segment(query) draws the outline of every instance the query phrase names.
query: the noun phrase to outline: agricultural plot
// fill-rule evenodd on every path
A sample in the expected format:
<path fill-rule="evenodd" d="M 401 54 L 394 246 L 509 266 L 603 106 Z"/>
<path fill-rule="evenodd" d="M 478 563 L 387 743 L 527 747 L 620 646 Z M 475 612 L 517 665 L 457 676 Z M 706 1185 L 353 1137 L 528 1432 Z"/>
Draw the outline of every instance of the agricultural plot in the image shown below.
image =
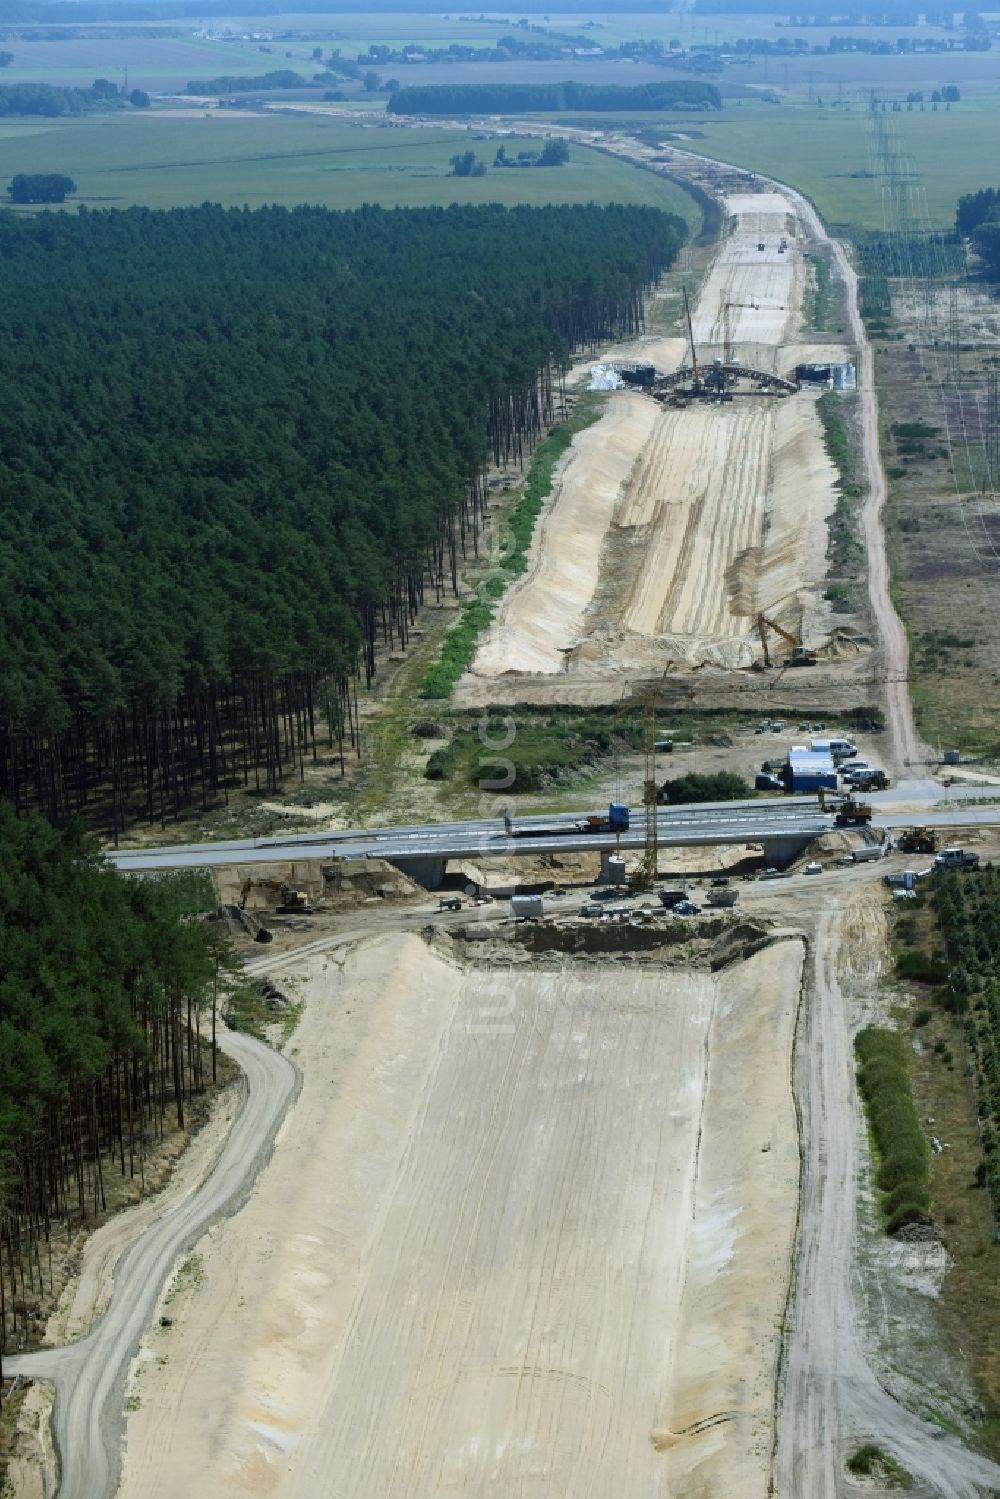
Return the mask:
<path fill-rule="evenodd" d="M 788 101 L 781 107 L 747 100 L 729 103 L 720 116 L 676 115 L 659 117 L 665 140 L 672 131 L 691 136 L 678 146 L 773 176 L 806 193 L 829 225 L 880 231 L 885 224 L 879 183 L 869 173 L 866 112 L 859 97 L 848 111 Z M 1000 145 L 1000 96 L 990 96 L 989 108 L 958 106 L 950 112 L 905 113 L 897 118 L 905 147 L 914 156 L 926 193 L 929 221 L 934 227 L 951 228 L 958 196 L 993 180 L 995 162 Z"/>
<path fill-rule="evenodd" d="M 483 178 L 451 177 L 450 156 L 473 147 L 487 163 L 493 160 L 497 143 L 471 141 L 467 132 L 439 129 L 416 132 L 353 126 L 337 119 L 315 115 L 231 117 L 223 110 L 206 117 L 178 118 L 151 114 L 6 126 L 0 133 L 0 190 L 16 172 L 67 172 L 80 189 L 73 202 L 91 207 L 172 207 L 220 201 L 224 206 L 307 203 L 345 209 L 373 202 L 389 206 L 421 206 L 459 202 L 545 203 L 606 202 L 648 204 L 699 222 L 700 213 L 690 196 L 668 181 L 587 148 L 573 145 L 566 166 L 490 172 Z M 507 138 L 507 151 L 538 147 L 537 140 Z"/>
<path fill-rule="evenodd" d="M 226 73 L 256 75 L 277 67 L 305 70 L 312 49 L 306 46 L 288 47 L 275 45 L 265 52 L 258 43 L 215 40 L 187 35 L 115 38 L 83 33 L 55 40 L 18 35 L 15 46 L 5 44 L 15 57 L 0 79 L 4 83 L 28 81 L 73 86 L 87 86 L 97 77 L 106 77 L 121 84 L 127 68 L 129 88 L 139 87 L 151 92 L 168 92 L 182 89 L 187 81 Z M 310 78 L 317 68 L 313 63 L 303 75 Z"/>

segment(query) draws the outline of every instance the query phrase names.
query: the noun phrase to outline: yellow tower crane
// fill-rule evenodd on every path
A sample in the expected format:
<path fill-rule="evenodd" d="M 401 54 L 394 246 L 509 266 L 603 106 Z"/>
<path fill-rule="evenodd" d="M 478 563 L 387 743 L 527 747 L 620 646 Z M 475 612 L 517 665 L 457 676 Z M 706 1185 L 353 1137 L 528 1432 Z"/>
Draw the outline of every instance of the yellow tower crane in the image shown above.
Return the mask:
<path fill-rule="evenodd" d="M 650 887 L 658 875 L 658 790 L 656 782 L 656 692 L 650 692 L 645 698 L 643 704 L 643 737 L 644 759 L 643 792 L 644 822 L 644 846 L 642 860 L 629 880 L 634 889 Z"/>

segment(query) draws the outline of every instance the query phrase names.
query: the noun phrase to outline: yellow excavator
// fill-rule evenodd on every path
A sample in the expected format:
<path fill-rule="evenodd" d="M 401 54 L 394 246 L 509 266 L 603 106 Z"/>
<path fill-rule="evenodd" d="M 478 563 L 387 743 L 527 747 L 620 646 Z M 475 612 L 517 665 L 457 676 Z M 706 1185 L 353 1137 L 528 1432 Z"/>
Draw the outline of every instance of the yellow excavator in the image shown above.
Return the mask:
<path fill-rule="evenodd" d="M 276 914 L 299 914 L 308 915 L 313 913 L 313 907 L 307 893 L 289 886 L 276 879 L 247 877 L 241 881 L 241 891 L 240 908 L 245 909 L 248 897 L 255 887 L 276 892 L 279 897 L 279 903 L 276 907 Z"/>
<path fill-rule="evenodd" d="M 794 667 L 810 667 L 818 665 L 818 659 L 815 651 L 804 646 L 801 641 L 762 613 L 757 614 L 757 625 L 763 650 L 764 664 L 765 669 L 770 669 L 772 664 L 767 637 L 767 629 L 772 630 L 792 648 L 785 664 Z"/>

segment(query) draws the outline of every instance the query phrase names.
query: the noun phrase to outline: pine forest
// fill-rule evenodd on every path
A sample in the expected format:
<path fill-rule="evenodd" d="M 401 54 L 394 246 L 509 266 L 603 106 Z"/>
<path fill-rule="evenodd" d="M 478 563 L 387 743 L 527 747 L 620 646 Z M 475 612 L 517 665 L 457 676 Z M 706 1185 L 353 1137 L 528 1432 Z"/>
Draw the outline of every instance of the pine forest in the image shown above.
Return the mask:
<path fill-rule="evenodd" d="M 60 831 L 39 814 L 18 818 L 10 804 L 0 804 L 0 1201 L 0 1351 L 20 1347 L 38 1334 L 37 1313 L 53 1282 L 53 1251 L 105 1210 L 109 1175 L 145 1186 L 145 1152 L 163 1136 L 166 1119 L 184 1130 L 187 1106 L 215 1075 L 213 1000 L 228 951 L 219 926 L 192 918 L 216 902 L 210 877 L 186 873 L 139 880 L 123 878 L 106 862 L 78 820 Z"/>
<path fill-rule="evenodd" d="M 0 794 L 22 814 L 40 810 L 59 826 L 80 812 L 116 838 L 134 818 L 161 821 L 236 784 L 272 788 L 325 741 L 347 754 L 355 737 L 358 688 L 371 683 L 379 640 L 403 648 L 421 601 L 455 589 L 460 558 L 476 551 L 485 512 L 487 465 L 517 458 L 552 423 L 571 350 L 642 329 L 644 293 L 678 254 L 684 223 L 649 207 L 460 207 L 412 210 L 225 210 L 208 204 L 195 209 L 0 215 L 0 599 Z"/>

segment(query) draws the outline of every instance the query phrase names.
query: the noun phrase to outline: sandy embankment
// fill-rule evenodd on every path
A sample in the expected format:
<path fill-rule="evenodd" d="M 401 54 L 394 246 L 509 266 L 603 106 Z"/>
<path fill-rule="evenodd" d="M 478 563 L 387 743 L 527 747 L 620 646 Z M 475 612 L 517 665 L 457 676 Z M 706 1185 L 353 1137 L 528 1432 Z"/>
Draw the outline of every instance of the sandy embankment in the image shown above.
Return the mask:
<path fill-rule="evenodd" d="M 802 946 L 787 942 L 719 975 L 600 963 L 463 970 L 407 935 L 364 943 L 339 966 L 324 957 L 308 960 L 308 1007 L 296 1039 L 306 1082 L 249 1205 L 198 1245 L 199 1269 L 171 1299 L 172 1329 L 153 1328 L 137 1363 L 121 1499 L 238 1494 L 426 1499 L 440 1494 L 620 1497 L 623 1485 L 677 1499 L 722 1490 L 762 1499 L 767 1488 L 774 1367 L 795 1215 L 797 1155 L 788 1073 Z"/>
<path fill-rule="evenodd" d="M 560 502 L 549 507 L 533 538 L 527 573 L 506 597 L 502 607 L 503 631 L 490 631 L 477 654 L 475 671 L 489 676 L 509 671 L 553 673 L 564 670 L 564 651 L 577 638 L 598 583 L 601 545 L 636 461 L 655 428 L 659 413 L 651 401 L 634 393 L 615 393 L 602 420 L 580 434 L 558 469 L 554 480 Z"/>

